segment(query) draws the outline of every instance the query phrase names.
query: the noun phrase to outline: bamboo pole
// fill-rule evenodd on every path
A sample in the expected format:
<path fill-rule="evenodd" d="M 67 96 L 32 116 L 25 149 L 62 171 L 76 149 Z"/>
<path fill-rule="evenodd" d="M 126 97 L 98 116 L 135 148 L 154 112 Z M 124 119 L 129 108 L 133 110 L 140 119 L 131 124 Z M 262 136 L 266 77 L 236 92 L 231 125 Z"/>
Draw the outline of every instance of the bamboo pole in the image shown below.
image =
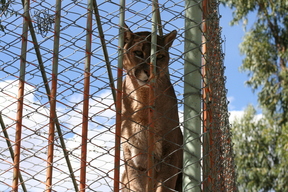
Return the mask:
<path fill-rule="evenodd" d="M 200 166 L 201 154 L 201 143 L 200 139 L 201 131 L 201 45 L 202 35 L 201 28 L 202 16 L 201 3 L 196 1 L 186 0 L 185 3 L 185 43 L 184 50 L 185 54 L 184 73 L 184 148 L 183 171 L 183 191 L 187 191 L 196 192 L 201 191 L 201 170 Z"/>
<path fill-rule="evenodd" d="M 82 132 L 81 157 L 80 178 L 80 190 L 81 192 L 85 192 L 86 184 L 86 177 L 87 155 L 87 150 L 88 132 L 89 110 L 90 87 L 90 80 L 91 72 L 90 74 L 91 59 L 92 51 L 91 53 L 92 37 L 92 22 L 93 4 L 92 0 L 88 0 L 87 11 L 86 38 L 86 56 L 84 72 L 84 87 L 83 98 L 84 96 L 83 103 L 82 125 Z"/>
<path fill-rule="evenodd" d="M 152 6 L 154 6 L 155 13 L 152 13 L 157 15 L 155 16 L 157 20 L 157 23 L 158 27 L 157 25 L 158 31 L 160 36 L 163 36 L 163 27 L 161 23 L 161 16 L 159 6 L 158 0 L 154 0 L 153 2 L 154 2 Z"/>
<path fill-rule="evenodd" d="M 155 138 L 155 134 L 154 129 L 155 125 L 153 115 L 154 117 L 155 103 L 155 78 L 154 78 L 156 74 L 156 63 L 157 41 L 157 36 L 158 20 L 160 15 L 159 13 L 158 2 L 157 0 L 153 0 L 152 5 L 152 15 L 151 42 L 150 63 L 150 72 L 152 77 L 154 77 L 150 80 L 149 93 L 149 107 L 148 116 L 149 120 L 148 135 L 149 135 L 148 140 L 148 159 L 147 163 L 148 173 L 147 177 L 148 181 L 148 185 L 146 191 L 146 192 L 153 191 L 154 191 L 154 183 L 155 185 L 154 177 L 155 173 L 154 164 L 154 152 Z"/>
<path fill-rule="evenodd" d="M 0 125 L 1 125 L 4 136 L 5 139 L 10 153 L 10 155 L 13 161 L 14 161 L 14 152 L 12 148 L 12 145 L 10 141 L 9 136 L 6 129 L 4 121 L 2 117 L 2 113 L 0 110 Z M 21 172 L 19 172 L 19 180 L 20 180 L 23 192 L 27 192 L 27 189 L 24 182 Z"/>
<path fill-rule="evenodd" d="M 35 32 L 33 25 L 31 21 L 31 18 L 29 13 L 27 13 L 27 17 L 28 17 L 27 21 L 29 26 L 30 34 L 33 42 L 34 48 L 37 58 L 41 75 L 45 88 L 49 101 L 49 103 L 51 99 L 50 97 L 51 93 L 46 74 L 45 67 L 44 67 L 42 58 L 38 42 L 36 37 Z M 68 151 L 66 147 L 66 146 L 60 126 L 56 112 L 55 110 L 55 119 L 54 119 L 61 146 L 67 165 L 72 181 L 75 191 L 78 191 L 78 187 L 77 184 L 73 170 L 69 157 Z M 24 0 L 22 0 L 22 4 L 24 8 Z"/>
<path fill-rule="evenodd" d="M 109 81 L 112 93 L 113 98 L 115 103 L 116 103 L 116 94 L 115 89 L 114 80 L 111 68 L 111 64 L 109 60 L 109 57 L 106 44 L 105 41 L 105 37 L 103 31 L 101 22 L 100 17 L 99 11 L 98 10 L 98 6 L 96 0 L 94 0 L 93 3 L 94 12 L 97 25 L 99 35 L 101 43 L 104 56 L 106 64 L 106 67 L 108 74 Z"/>
<path fill-rule="evenodd" d="M 56 104 L 57 83 L 58 73 L 58 61 L 59 49 L 60 29 L 61 7 L 61 0 L 57 0 L 56 3 L 55 19 L 54 34 L 54 41 L 53 54 L 52 75 L 50 102 L 50 120 L 49 124 L 48 143 L 47 163 L 46 182 L 46 191 L 51 192 L 52 190 L 53 161 L 54 153 L 54 144 L 55 134 Z"/>
<path fill-rule="evenodd" d="M 27 43 L 28 31 L 28 16 L 29 12 L 30 2 L 29 0 L 26 0 L 24 4 L 23 22 L 22 43 L 21 47 L 20 64 L 20 68 L 19 83 L 17 108 L 16 121 L 15 145 L 14 150 L 14 162 L 13 160 L 14 165 L 13 174 L 12 191 L 17 192 L 18 190 L 18 183 L 20 172 L 20 160 L 21 150 L 20 152 L 21 147 L 22 121 L 23 114 L 24 94 L 25 79 L 26 67 Z"/>
<path fill-rule="evenodd" d="M 121 140 L 121 133 L 122 111 L 122 89 L 123 67 L 123 56 L 124 52 L 123 48 L 124 44 L 124 37 L 125 27 L 126 27 L 124 23 L 125 19 L 125 0 L 120 0 L 119 17 L 119 31 L 118 52 L 118 58 L 117 79 L 117 89 L 116 110 L 116 115 L 115 146 L 114 168 L 114 192 L 119 192 L 120 186 L 120 160 Z"/>

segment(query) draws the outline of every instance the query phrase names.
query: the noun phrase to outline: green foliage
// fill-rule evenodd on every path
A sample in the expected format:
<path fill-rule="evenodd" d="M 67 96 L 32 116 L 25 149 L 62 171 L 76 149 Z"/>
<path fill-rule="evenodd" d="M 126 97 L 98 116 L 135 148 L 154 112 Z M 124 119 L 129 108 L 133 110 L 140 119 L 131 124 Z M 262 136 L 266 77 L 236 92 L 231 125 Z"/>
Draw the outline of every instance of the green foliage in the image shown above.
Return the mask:
<path fill-rule="evenodd" d="M 11 4 L 15 3 L 14 2 L 14 0 L 0 0 L 0 31 L 5 31 L 5 27 L 6 26 L 2 25 L 2 17 L 7 17 L 9 13 L 10 16 L 14 14 L 17 15 L 17 12 L 12 9 L 11 8 Z"/>
<path fill-rule="evenodd" d="M 232 24 L 238 23 L 241 20 L 247 20 L 248 14 L 252 12 L 257 13 L 257 17 L 251 29 L 246 34 L 240 48 L 241 53 L 245 55 L 241 69 L 242 71 L 247 71 L 250 78 L 246 83 L 254 90 L 259 90 L 258 100 L 260 104 L 260 106 L 267 110 L 280 124 L 285 124 L 288 120 L 288 69 L 287 67 L 288 57 L 288 4 L 287 0 L 222 0 L 222 3 L 234 9 L 233 15 L 234 17 Z"/>
<path fill-rule="evenodd" d="M 288 179 L 288 160 L 287 162 L 288 154 L 288 126 L 283 125 L 279 126 L 270 116 L 266 115 L 262 119 L 257 118 L 256 111 L 252 106 L 248 106 L 244 114 L 243 118 L 236 120 L 233 124 L 232 131 L 233 129 L 233 136 L 234 150 L 236 154 L 235 160 L 238 176 L 237 180 L 239 184 L 239 191 L 269 191 L 273 190 L 277 192 L 288 191 L 288 187 L 287 183 Z"/>
<path fill-rule="evenodd" d="M 243 41 L 240 47 L 240 51 L 245 56 L 240 70 L 248 72 L 249 79 L 246 83 L 255 91 L 258 90 L 258 99 L 260 106 L 265 112 L 263 118 L 259 120 L 255 120 L 256 114 L 255 109 L 251 106 L 248 107 L 243 118 L 235 122 L 233 126 L 233 142 L 235 143 L 234 150 L 236 154 L 235 159 L 237 167 L 238 176 L 237 180 L 241 191 L 288 191 L 288 187 L 287 183 L 288 179 L 288 107 L 288 70 L 287 66 L 288 60 L 288 0 L 222 0 L 222 3 L 234 10 L 233 15 L 232 26 L 242 20 L 245 26 L 248 22 L 248 15 L 253 12 L 257 17 L 253 19 L 253 25 L 246 33 Z"/>

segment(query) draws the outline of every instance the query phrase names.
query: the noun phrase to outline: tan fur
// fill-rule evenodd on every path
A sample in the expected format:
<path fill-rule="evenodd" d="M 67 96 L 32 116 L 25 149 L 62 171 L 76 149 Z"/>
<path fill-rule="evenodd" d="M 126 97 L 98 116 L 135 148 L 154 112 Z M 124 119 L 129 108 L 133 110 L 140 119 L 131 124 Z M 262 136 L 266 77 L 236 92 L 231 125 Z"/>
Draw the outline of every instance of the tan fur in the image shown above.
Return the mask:
<path fill-rule="evenodd" d="M 146 191 L 147 185 L 147 163 L 148 141 L 148 134 L 147 129 L 149 125 L 149 121 L 148 117 L 149 111 L 149 85 L 151 79 L 150 66 L 151 39 L 149 32 L 143 32 L 133 33 L 128 29 L 125 33 L 125 43 L 124 48 L 126 52 L 124 55 L 123 66 L 127 72 L 127 76 L 123 83 L 122 124 L 122 145 L 124 153 L 125 167 L 125 171 L 122 176 L 122 191 L 127 192 L 129 191 L 142 192 Z M 154 155 L 155 171 L 155 192 L 181 191 L 182 147 L 183 140 L 181 131 L 179 127 L 179 122 L 176 96 L 168 75 L 168 69 L 169 55 L 168 50 L 176 36 L 176 30 L 162 37 L 158 35 L 157 40 L 157 68 L 155 88 L 155 109 L 153 118 L 155 135 Z"/>

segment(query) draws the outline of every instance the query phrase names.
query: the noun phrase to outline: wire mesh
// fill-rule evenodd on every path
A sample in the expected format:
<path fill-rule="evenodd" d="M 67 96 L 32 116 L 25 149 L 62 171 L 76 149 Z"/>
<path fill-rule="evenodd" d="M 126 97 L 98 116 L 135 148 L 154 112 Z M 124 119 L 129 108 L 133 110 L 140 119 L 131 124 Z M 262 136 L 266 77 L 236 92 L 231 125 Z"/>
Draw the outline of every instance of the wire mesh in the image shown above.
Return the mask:
<path fill-rule="evenodd" d="M 122 78 L 129 78 L 119 64 L 128 52 L 120 47 L 125 43 L 124 32 L 128 28 L 123 24 L 123 20 L 133 33 L 144 31 L 150 32 L 153 21 L 160 36 L 168 34 L 176 29 L 177 35 L 170 49 L 169 78 L 175 90 L 179 119 L 179 126 L 183 132 L 187 127 L 183 126 L 192 119 L 185 119 L 184 108 L 184 98 L 190 96 L 183 93 L 185 84 L 193 86 L 193 82 L 185 82 L 185 65 L 186 55 L 190 50 L 184 50 L 184 44 L 195 43 L 184 36 L 189 29 L 185 28 L 186 10 L 185 1 L 149 1 L 133 0 L 117 2 L 108 0 L 98 1 L 94 0 L 50 1 L 21 1 L 8 0 L 1 1 L 0 46 L 0 121 L 1 125 L 0 138 L 0 191 L 116 191 L 121 190 L 134 191 L 123 184 L 121 176 L 127 168 L 127 159 L 116 152 L 124 143 L 116 129 L 117 125 L 121 127 L 121 99 L 125 96 L 122 90 Z M 202 64 L 195 72 L 199 74 L 201 86 L 198 96 L 202 106 L 196 117 L 202 123 L 191 142 L 199 141 L 200 156 L 193 164 L 184 164 L 184 166 L 198 166 L 201 173 L 196 181 L 184 167 L 169 164 L 171 170 L 176 167 L 178 172 L 168 178 L 188 176 L 188 183 L 193 181 L 192 188 L 183 186 L 183 191 L 237 191 L 230 130 L 228 117 L 222 49 L 221 30 L 219 26 L 218 1 L 192 1 L 192 6 L 198 8 L 203 15 L 201 22 L 190 21 L 200 30 L 203 41 L 194 48 L 201 54 Z M 152 180 L 152 175 L 157 173 L 157 161 L 152 160 L 153 172 L 143 171 L 144 176 Z M 157 114 L 157 110 L 151 101 L 147 106 L 153 110 L 150 115 Z M 151 57 L 151 61 L 155 60 L 158 53 L 157 49 Z M 161 181 L 159 185 L 166 187 L 168 181 Z M 150 124 L 157 127 L 157 120 L 151 120 Z M 170 108 L 163 117 L 168 118 Z M 130 120 L 137 123 L 132 114 Z M 187 106 L 194 110 L 193 103 Z M 182 145 L 175 150 L 183 150 Z M 168 156 L 160 161 L 166 162 Z M 184 145 L 191 140 L 184 140 Z M 124 43 L 117 43 L 122 39 Z M 169 131 L 163 135 L 170 135 Z M 164 188 L 168 191 L 173 189 Z"/>
<path fill-rule="evenodd" d="M 233 159 L 233 150 L 230 135 L 231 137 L 228 109 L 228 104 L 226 98 L 227 91 L 225 87 L 226 77 L 225 79 L 224 72 L 225 68 L 223 64 L 224 57 L 222 50 L 221 28 L 219 27 L 218 4 L 212 1 L 206 1 L 203 5 L 205 23 L 204 26 L 204 40 L 205 44 L 203 49 L 205 55 L 203 58 L 203 81 L 204 79 L 203 88 L 203 108 L 204 112 L 203 119 L 204 130 L 203 139 L 203 183 L 205 191 L 214 191 L 214 189 L 218 189 L 220 191 L 237 191 L 237 187 L 235 181 L 236 176 L 235 167 Z"/>

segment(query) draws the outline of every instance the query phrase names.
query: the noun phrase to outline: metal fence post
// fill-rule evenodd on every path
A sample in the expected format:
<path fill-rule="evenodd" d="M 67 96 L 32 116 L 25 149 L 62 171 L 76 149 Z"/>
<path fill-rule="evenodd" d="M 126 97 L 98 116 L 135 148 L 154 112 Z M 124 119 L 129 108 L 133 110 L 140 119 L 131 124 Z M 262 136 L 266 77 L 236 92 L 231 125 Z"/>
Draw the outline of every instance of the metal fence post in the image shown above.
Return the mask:
<path fill-rule="evenodd" d="M 183 181 L 183 191 L 190 191 L 197 192 L 201 190 L 201 170 L 200 166 L 201 152 L 201 143 L 200 139 L 201 129 L 201 48 L 202 34 L 201 29 L 202 15 L 201 2 L 196 1 L 186 0 L 185 7 L 185 41 L 184 52 L 185 52 L 184 71 L 184 138 Z"/>

